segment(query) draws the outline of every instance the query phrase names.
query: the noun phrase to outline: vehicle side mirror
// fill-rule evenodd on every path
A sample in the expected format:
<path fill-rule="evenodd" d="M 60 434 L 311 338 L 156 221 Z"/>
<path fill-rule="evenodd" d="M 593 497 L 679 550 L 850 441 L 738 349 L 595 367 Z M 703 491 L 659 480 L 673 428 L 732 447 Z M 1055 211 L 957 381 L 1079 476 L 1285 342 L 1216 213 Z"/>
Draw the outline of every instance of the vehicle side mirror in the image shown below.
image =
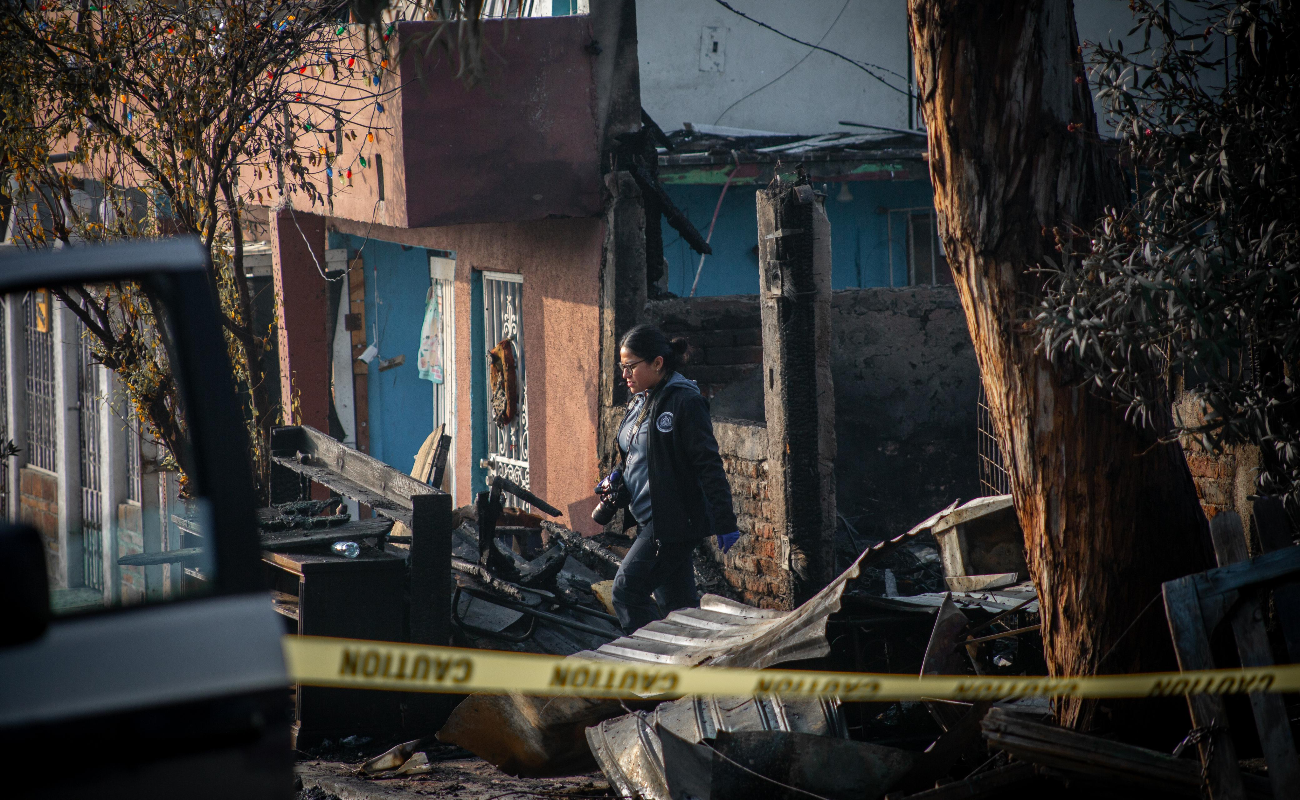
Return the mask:
<path fill-rule="evenodd" d="M 0 526 L 0 613 L 4 618 L 4 623 L 0 625 L 0 647 L 7 647 L 30 642 L 44 635 L 51 618 L 51 610 L 44 544 L 38 531 L 30 525 L 21 524 Z"/>

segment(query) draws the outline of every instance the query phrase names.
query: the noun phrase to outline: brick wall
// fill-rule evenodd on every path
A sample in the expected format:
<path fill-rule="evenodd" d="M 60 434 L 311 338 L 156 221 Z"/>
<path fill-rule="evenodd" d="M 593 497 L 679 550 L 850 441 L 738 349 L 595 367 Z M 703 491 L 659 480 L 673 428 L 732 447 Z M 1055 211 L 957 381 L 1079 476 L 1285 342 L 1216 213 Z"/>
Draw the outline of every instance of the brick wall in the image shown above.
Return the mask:
<path fill-rule="evenodd" d="M 1211 518 L 1225 511 L 1235 511 L 1240 515 L 1247 532 L 1251 529 L 1252 502 L 1247 498 L 1256 492 L 1256 480 L 1259 469 L 1259 452 L 1257 447 L 1244 445 L 1228 447 L 1217 453 L 1209 451 L 1193 436 L 1183 435 L 1180 439 L 1202 508 L 1207 518 Z M 1181 425 L 1197 425 L 1203 423 L 1204 419 L 1198 403 L 1186 392 L 1178 392 L 1174 405 L 1175 417 Z"/>
<path fill-rule="evenodd" d="M 20 470 L 19 519 L 34 526 L 40 533 L 45 544 L 47 561 L 47 572 L 52 587 L 65 588 L 59 567 L 60 553 L 57 487 L 58 480 L 56 475 L 24 465 Z"/>
<path fill-rule="evenodd" d="M 901 289 L 861 289 L 832 292 L 831 346 L 838 453 L 835 466 L 838 510 L 873 541 L 897 535 L 953 500 L 978 497 L 976 419 L 979 373 L 960 305 L 952 287 L 914 287 Z M 692 342 L 691 361 L 683 370 L 708 396 L 742 531 L 750 533 L 745 548 L 733 549 L 722 571 L 726 589 L 735 590 L 735 597 L 756 605 L 777 606 L 788 596 L 788 555 L 783 554 L 772 531 L 773 501 L 767 494 L 766 451 L 743 443 L 766 438 L 759 297 L 735 296 L 650 301 L 643 319 Z M 856 555 L 856 547 L 841 533 L 840 564 Z"/>
<path fill-rule="evenodd" d="M 140 505 L 132 502 L 125 502 L 118 505 L 118 520 L 117 531 L 119 556 L 139 554 L 144 552 L 142 530 L 141 509 Z M 145 567 L 136 567 L 124 566 L 120 568 L 121 603 L 125 605 L 140 603 L 145 600 Z"/>
<path fill-rule="evenodd" d="M 757 296 L 731 296 L 702 298 L 679 298 L 651 301 L 646 308 L 647 321 L 660 326 L 670 337 L 683 336 L 691 343 L 687 364 L 682 373 L 699 384 L 703 394 L 711 400 L 723 389 L 756 373 L 762 361 L 762 343 Z M 745 409 L 727 408 L 732 416 L 761 419 L 761 390 L 756 407 L 759 415 L 755 417 L 743 413 Z"/>
<path fill-rule="evenodd" d="M 793 589 L 785 555 L 786 549 L 777 537 L 771 521 L 774 517 L 773 499 L 770 492 L 767 429 L 762 423 L 727 419 L 714 419 L 714 431 L 733 495 L 733 506 L 743 538 L 724 556 L 706 542 L 707 551 L 722 570 L 729 596 L 755 606 L 769 608 L 787 608 Z"/>

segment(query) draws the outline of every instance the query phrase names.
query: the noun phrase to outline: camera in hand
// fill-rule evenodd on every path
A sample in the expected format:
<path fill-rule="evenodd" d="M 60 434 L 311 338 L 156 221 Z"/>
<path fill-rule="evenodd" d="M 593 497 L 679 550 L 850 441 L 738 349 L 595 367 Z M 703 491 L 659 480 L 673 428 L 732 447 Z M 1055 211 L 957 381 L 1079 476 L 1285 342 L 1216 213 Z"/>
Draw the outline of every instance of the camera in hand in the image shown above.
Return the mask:
<path fill-rule="evenodd" d="M 590 516 L 596 523 L 602 526 L 607 525 L 613 517 L 616 511 L 628 505 L 630 501 L 630 493 L 624 481 L 621 471 L 616 469 L 600 482 L 595 488 L 595 492 L 600 500 Z"/>

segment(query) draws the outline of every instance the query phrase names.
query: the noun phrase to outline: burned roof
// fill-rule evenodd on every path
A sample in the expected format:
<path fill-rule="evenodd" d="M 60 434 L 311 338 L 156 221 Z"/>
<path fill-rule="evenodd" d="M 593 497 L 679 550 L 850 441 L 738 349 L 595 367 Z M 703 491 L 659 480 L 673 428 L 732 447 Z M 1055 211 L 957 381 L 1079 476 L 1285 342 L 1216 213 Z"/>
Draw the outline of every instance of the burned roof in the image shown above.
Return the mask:
<path fill-rule="evenodd" d="M 928 173 L 925 134 L 900 131 L 838 132 L 815 135 L 800 135 L 705 126 L 690 126 L 667 134 L 666 139 L 672 146 L 658 148 L 659 178 L 665 184 L 724 183 L 729 177 L 733 183 L 757 183 L 769 180 L 776 166 L 803 166 L 814 180 L 918 179 Z"/>

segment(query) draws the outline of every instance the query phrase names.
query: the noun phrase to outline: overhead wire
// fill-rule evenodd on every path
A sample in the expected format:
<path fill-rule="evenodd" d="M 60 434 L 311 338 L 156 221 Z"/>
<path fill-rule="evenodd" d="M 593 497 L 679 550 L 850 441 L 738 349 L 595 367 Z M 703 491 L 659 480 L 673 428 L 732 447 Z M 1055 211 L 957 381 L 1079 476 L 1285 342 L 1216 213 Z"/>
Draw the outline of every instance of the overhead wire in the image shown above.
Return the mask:
<path fill-rule="evenodd" d="M 714 121 L 714 125 L 719 124 L 723 117 L 736 106 L 779 81 L 807 60 L 816 50 L 810 49 L 804 56 L 775 78 L 750 92 L 729 105 Z M 820 46 L 834 28 L 852 0 L 845 0 L 844 4 L 834 20 L 815 45 Z"/>
<path fill-rule="evenodd" d="M 725 0 L 714 0 L 720 5 L 735 14 L 788 40 L 838 58 L 865 72 L 873 78 L 888 88 L 900 94 L 911 97 L 911 93 L 894 85 L 873 70 L 879 70 L 890 74 L 905 81 L 907 77 L 895 71 L 874 63 L 854 60 L 836 51 L 797 38 L 788 34 L 737 9 Z"/>

